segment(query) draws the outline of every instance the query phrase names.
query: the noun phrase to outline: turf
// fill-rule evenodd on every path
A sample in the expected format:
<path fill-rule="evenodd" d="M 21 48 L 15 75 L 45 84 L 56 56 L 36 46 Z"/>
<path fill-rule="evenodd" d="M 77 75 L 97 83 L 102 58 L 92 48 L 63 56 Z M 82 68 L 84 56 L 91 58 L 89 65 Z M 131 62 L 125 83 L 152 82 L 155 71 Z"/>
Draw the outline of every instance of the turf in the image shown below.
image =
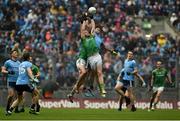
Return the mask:
<path fill-rule="evenodd" d="M 16 114 L 14 113 L 10 116 L 5 116 L 4 109 L 0 108 L 0 120 L 74 120 L 72 119 L 79 120 L 180 120 L 180 110 L 158 110 L 151 112 L 146 111 L 148 110 L 143 110 L 139 109 L 135 112 L 131 112 L 128 110 L 119 111 L 112 109 L 42 109 L 40 115 L 37 115 L 29 114 L 29 110 L 28 109 L 23 113 Z"/>

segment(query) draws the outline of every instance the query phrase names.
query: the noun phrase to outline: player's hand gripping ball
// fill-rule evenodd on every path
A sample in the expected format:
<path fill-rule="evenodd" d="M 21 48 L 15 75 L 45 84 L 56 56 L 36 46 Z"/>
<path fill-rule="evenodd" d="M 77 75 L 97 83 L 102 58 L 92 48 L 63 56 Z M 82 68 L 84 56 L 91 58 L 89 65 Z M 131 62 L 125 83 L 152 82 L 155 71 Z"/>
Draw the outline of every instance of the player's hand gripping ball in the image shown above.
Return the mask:
<path fill-rule="evenodd" d="M 94 7 L 90 7 L 88 10 L 89 13 L 91 14 L 95 14 L 96 12 L 96 8 Z"/>

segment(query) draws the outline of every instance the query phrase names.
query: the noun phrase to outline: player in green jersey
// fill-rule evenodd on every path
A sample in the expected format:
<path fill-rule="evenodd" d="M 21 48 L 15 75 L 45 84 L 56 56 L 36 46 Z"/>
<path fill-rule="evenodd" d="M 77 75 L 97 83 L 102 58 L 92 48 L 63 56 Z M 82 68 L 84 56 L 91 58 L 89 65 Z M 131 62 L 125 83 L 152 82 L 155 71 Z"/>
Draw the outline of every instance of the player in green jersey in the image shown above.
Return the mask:
<path fill-rule="evenodd" d="M 95 39 L 94 37 L 91 37 L 87 39 L 89 41 L 87 41 L 85 46 L 87 51 L 87 57 L 88 55 L 87 62 L 89 64 L 94 76 L 98 77 L 97 78 L 98 85 L 100 90 L 101 96 L 104 97 L 106 96 L 105 86 L 103 77 L 102 68 L 102 58 L 100 54 L 99 53 L 99 49 L 96 44 Z"/>
<path fill-rule="evenodd" d="M 81 45 L 79 57 L 77 61 L 76 60 L 76 65 L 78 69 L 79 73 L 79 76 L 77 81 L 72 90 L 68 96 L 68 97 L 71 102 L 73 102 L 73 98 L 74 94 L 79 92 L 80 87 L 84 84 L 85 78 L 87 75 L 86 63 L 87 59 L 87 50 L 85 49 L 86 43 L 86 39 L 89 38 L 92 32 L 93 31 L 94 31 L 95 24 L 94 20 L 88 17 L 86 18 L 82 21 L 82 23 L 80 28 L 81 40 Z"/>
<path fill-rule="evenodd" d="M 32 81 L 31 85 L 32 83 L 32 85 L 35 89 L 37 93 L 37 96 L 35 97 L 37 101 L 36 104 L 32 104 L 31 107 L 30 111 L 28 112 L 34 114 L 39 114 L 40 111 L 39 98 L 40 95 L 39 84 L 40 83 L 38 79 L 40 76 L 40 71 L 37 65 L 34 64 L 32 65 L 31 69 L 34 76 L 37 80 L 38 81 Z M 30 57 L 30 61 L 33 63 L 33 61 L 32 57 Z M 35 108 L 36 106 L 36 110 Z"/>
<path fill-rule="evenodd" d="M 160 95 L 161 95 L 164 89 L 164 85 L 166 80 L 166 78 L 171 85 L 172 83 L 172 82 L 169 77 L 168 74 L 167 70 L 166 69 L 162 67 L 162 63 L 161 61 L 157 61 L 157 65 L 156 63 L 157 68 L 152 71 L 152 77 L 151 81 L 150 90 L 152 89 L 153 91 L 152 98 L 151 96 L 149 111 L 154 110 L 156 107 L 156 105 L 160 99 Z"/>

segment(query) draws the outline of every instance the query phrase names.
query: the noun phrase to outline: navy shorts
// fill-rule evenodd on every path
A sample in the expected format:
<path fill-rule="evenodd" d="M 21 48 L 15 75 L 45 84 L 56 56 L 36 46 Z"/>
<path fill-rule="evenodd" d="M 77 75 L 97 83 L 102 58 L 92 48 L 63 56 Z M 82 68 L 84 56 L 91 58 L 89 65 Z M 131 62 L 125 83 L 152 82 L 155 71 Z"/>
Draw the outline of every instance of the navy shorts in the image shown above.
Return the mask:
<path fill-rule="evenodd" d="M 25 84 L 27 85 L 16 85 L 16 88 L 18 95 L 22 95 L 24 91 L 28 92 L 33 93 L 34 89 L 35 88 L 31 85 Z"/>
<path fill-rule="evenodd" d="M 16 87 L 16 82 L 8 82 L 8 83 L 7 87 L 10 88 L 11 88 L 15 89 Z"/>
<path fill-rule="evenodd" d="M 120 81 L 123 85 L 123 87 L 127 88 L 135 86 L 134 85 L 134 81 L 126 80 L 122 80 Z"/>

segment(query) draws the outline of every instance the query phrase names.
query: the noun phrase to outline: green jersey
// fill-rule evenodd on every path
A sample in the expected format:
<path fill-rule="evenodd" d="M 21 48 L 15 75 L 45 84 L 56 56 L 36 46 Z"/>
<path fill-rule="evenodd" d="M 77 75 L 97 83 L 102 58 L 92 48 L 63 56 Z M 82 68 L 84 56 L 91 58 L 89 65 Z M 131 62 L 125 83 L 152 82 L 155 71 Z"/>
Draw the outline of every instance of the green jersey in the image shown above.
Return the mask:
<path fill-rule="evenodd" d="M 86 51 L 82 44 L 83 42 L 83 40 L 81 40 L 80 47 L 79 58 L 80 58 L 84 60 L 88 59 L 87 58 Z"/>
<path fill-rule="evenodd" d="M 98 52 L 99 52 L 99 50 L 96 44 L 95 37 L 94 36 L 90 36 L 90 37 L 83 38 L 82 41 L 82 45 L 85 50 L 87 58 Z"/>
<path fill-rule="evenodd" d="M 35 65 L 33 63 L 31 70 L 32 68 L 33 75 L 37 75 L 39 71 L 39 68 Z"/>
<path fill-rule="evenodd" d="M 166 69 L 162 68 L 158 69 L 153 70 L 152 74 L 154 78 L 153 86 L 158 87 L 164 86 L 166 77 L 167 77 L 167 73 L 168 73 Z"/>
<path fill-rule="evenodd" d="M 31 68 L 32 70 L 32 72 L 34 76 L 38 74 L 39 70 L 39 68 L 35 65 L 33 64 Z M 33 87 L 38 87 L 39 83 L 35 82 L 33 82 L 31 83 Z"/>

